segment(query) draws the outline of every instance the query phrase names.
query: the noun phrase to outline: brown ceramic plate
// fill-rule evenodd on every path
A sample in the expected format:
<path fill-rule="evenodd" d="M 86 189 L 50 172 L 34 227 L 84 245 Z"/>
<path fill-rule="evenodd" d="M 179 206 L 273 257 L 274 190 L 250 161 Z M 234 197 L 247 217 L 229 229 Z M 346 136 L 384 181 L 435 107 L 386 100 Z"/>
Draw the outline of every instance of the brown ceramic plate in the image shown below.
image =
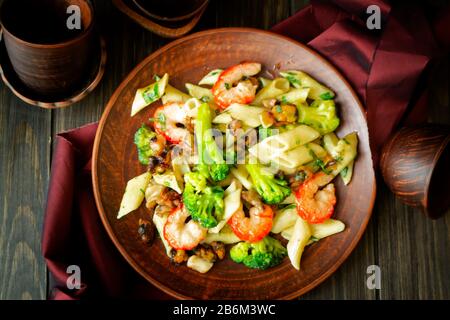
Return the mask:
<path fill-rule="evenodd" d="M 369 145 L 368 132 L 364 111 L 356 95 L 344 78 L 325 60 L 309 48 L 287 38 L 264 31 L 249 29 L 230 28 L 211 30 L 197 33 L 173 42 L 150 55 L 132 71 L 113 94 L 102 116 L 94 145 L 93 160 L 93 181 L 95 196 L 101 218 L 110 237 L 126 260 L 146 279 L 159 288 L 177 298 L 212 299 L 287 299 L 296 297 L 315 287 L 333 273 L 351 253 L 360 239 L 370 218 L 375 196 L 375 180 Z M 302 69 L 336 91 L 342 124 L 337 132 L 342 135 L 357 130 L 359 137 L 359 151 L 352 182 L 346 187 L 337 179 L 338 202 L 334 217 L 343 221 L 347 226 L 344 232 L 325 239 L 307 248 L 302 258 L 301 271 L 295 271 L 287 257 L 279 266 L 263 271 L 249 269 L 228 259 L 218 263 L 206 274 L 200 274 L 186 267 L 171 264 L 159 239 L 150 247 L 144 246 L 137 237 L 138 219 L 149 215 L 144 207 L 118 221 L 116 217 L 126 182 L 146 170 L 138 161 L 133 139 L 134 132 L 151 116 L 154 108 L 149 108 L 130 119 L 130 109 L 136 90 L 150 82 L 154 74 L 170 73 L 170 84 L 180 89 L 188 82 L 197 83 L 205 73 L 213 69 L 227 67 L 242 61 L 256 61 L 262 63 L 268 72 L 279 69 Z"/>

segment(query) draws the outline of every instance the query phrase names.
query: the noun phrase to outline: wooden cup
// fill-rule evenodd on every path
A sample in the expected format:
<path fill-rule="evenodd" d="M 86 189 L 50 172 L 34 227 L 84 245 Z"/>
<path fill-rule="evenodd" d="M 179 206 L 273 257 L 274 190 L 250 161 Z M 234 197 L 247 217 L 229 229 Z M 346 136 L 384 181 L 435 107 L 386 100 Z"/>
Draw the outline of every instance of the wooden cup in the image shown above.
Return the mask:
<path fill-rule="evenodd" d="M 14 70 L 23 84 L 37 94 L 47 97 L 57 96 L 69 93 L 77 88 L 80 84 L 87 68 L 91 52 L 93 36 L 93 21 L 94 15 L 92 6 L 89 0 L 5 0 L 0 11 L 0 22 L 3 30 L 4 40 L 8 55 Z M 72 11 L 67 9 L 72 5 L 77 6 L 80 14 L 81 28 L 70 29 L 67 24 Z"/>
<path fill-rule="evenodd" d="M 450 127 L 441 125 L 427 124 L 415 127 L 403 128 L 393 135 L 383 148 L 380 165 L 384 180 L 390 189 L 397 197 L 410 206 L 421 208 L 424 213 L 431 218 L 439 218 L 450 206 L 450 171 L 448 167 L 450 163 Z"/>

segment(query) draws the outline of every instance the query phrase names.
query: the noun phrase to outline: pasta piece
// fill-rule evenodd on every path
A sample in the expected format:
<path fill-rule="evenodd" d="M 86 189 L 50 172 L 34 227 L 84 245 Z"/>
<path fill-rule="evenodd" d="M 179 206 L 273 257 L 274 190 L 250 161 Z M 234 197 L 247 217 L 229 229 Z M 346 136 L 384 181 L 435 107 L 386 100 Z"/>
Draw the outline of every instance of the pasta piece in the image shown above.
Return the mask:
<path fill-rule="evenodd" d="M 193 256 L 190 256 L 187 262 L 187 267 L 188 267 L 200 273 L 206 273 L 212 268 L 214 264 L 211 262 L 196 255 L 191 255 Z"/>
<path fill-rule="evenodd" d="M 333 167 L 331 174 L 334 176 L 338 175 L 340 172 L 350 165 L 352 161 L 356 158 L 358 141 L 357 133 L 354 132 L 347 135 L 338 142 L 342 145 L 342 150 L 340 156 L 337 160 L 337 164 Z"/>
<path fill-rule="evenodd" d="M 206 85 L 213 86 L 217 81 L 219 77 L 223 70 L 221 69 L 216 69 L 214 70 L 213 70 L 203 77 L 198 84 L 199 85 Z"/>
<path fill-rule="evenodd" d="M 330 155 L 335 159 L 339 161 L 343 159 L 344 148 L 346 144 L 344 140 L 339 140 L 337 136 L 333 133 L 329 133 L 331 134 L 326 134 L 323 138 L 325 148 Z M 351 180 L 353 172 L 354 160 L 351 160 L 347 166 L 340 171 L 340 175 L 345 185 L 349 184 Z M 353 137 L 348 140 L 352 141 Z"/>
<path fill-rule="evenodd" d="M 237 243 L 241 241 L 241 239 L 237 237 L 227 224 L 221 230 L 219 233 L 208 233 L 206 237 L 203 241 L 203 243 L 205 243 L 209 244 L 215 241 L 222 242 L 225 244 L 232 244 Z"/>
<path fill-rule="evenodd" d="M 275 218 L 274 216 L 271 232 L 277 234 L 290 227 L 294 226 L 298 217 L 297 210 L 295 205 L 291 205 L 286 208 L 284 208 L 281 210 L 276 211 Z"/>
<path fill-rule="evenodd" d="M 263 88 L 269 85 L 273 80 L 262 77 L 260 77 L 259 76 L 258 81 L 260 84 L 262 88 Z"/>
<path fill-rule="evenodd" d="M 171 163 L 173 171 L 179 187 L 183 188 L 184 182 L 184 175 L 190 172 L 191 171 L 189 165 L 188 161 L 185 157 L 181 156 L 173 157 Z"/>
<path fill-rule="evenodd" d="M 354 164 L 354 160 L 352 160 L 347 167 L 346 167 L 341 171 L 340 172 L 340 176 L 342 179 L 345 185 L 347 185 L 350 183 L 353 173 Z"/>
<path fill-rule="evenodd" d="M 253 185 L 249 174 L 247 170 L 243 164 L 240 164 L 235 167 L 231 169 L 231 174 L 243 185 L 246 190 L 248 190 L 252 189 Z"/>
<path fill-rule="evenodd" d="M 189 95 L 175 88 L 168 84 L 165 89 L 165 92 L 161 99 L 163 104 L 167 104 L 169 102 L 185 102 L 191 98 Z"/>
<path fill-rule="evenodd" d="M 294 204 L 295 202 L 295 196 L 292 192 L 288 197 L 283 200 L 283 202 L 281 202 L 282 205 L 287 204 Z"/>
<path fill-rule="evenodd" d="M 183 186 L 179 184 L 174 172 L 168 171 L 166 171 L 166 172 L 162 174 L 158 174 L 153 176 L 153 179 L 157 184 L 165 186 L 174 190 L 181 195 Z"/>
<path fill-rule="evenodd" d="M 312 141 L 316 139 L 320 136 L 319 132 L 308 126 L 304 125 L 300 125 L 291 130 L 285 132 L 277 135 L 271 136 L 265 139 L 259 143 L 249 149 L 250 153 L 258 157 L 259 153 L 263 154 L 262 157 L 270 155 L 275 156 L 287 151 L 296 147 L 301 146 Z"/>
<path fill-rule="evenodd" d="M 283 78 L 277 78 L 272 81 L 266 86 L 261 89 L 257 94 L 255 98 L 252 103 L 252 104 L 257 105 L 261 105 L 263 100 L 275 98 L 278 96 L 283 94 L 289 91 L 290 85 L 289 86 L 289 81 Z"/>
<path fill-rule="evenodd" d="M 152 181 L 150 181 L 150 182 L 145 190 L 145 194 L 146 206 L 149 210 L 155 207 L 157 199 L 158 199 L 165 188 L 165 186 L 162 186 L 158 184 L 152 183 Z"/>
<path fill-rule="evenodd" d="M 310 89 L 309 93 L 309 97 L 314 100 L 318 99 L 327 100 L 334 98 L 335 94 L 332 90 L 320 83 L 306 73 L 301 71 L 289 70 L 291 71 L 281 72 L 279 73 L 285 78 L 296 88 L 308 88 Z"/>
<path fill-rule="evenodd" d="M 310 90 L 309 88 L 304 88 L 300 89 L 291 89 L 290 91 L 278 96 L 277 95 L 277 100 L 283 102 L 281 103 L 290 104 L 294 104 L 296 105 L 305 102 L 308 96 L 308 94 Z"/>
<path fill-rule="evenodd" d="M 132 106 L 131 113 L 131 117 L 132 117 L 147 106 L 161 98 L 164 95 L 166 86 L 167 86 L 169 77 L 167 72 L 160 80 L 146 87 L 138 89 L 135 96 Z"/>
<path fill-rule="evenodd" d="M 228 113 L 224 113 L 224 112 L 216 116 L 212 121 L 212 123 L 217 124 L 228 124 L 233 121 L 233 120 L 232 116 Z"/>
<path fill-rule="evenodd" d="M 145 191 L 149 183 L 151 178 L 151 173 L 147 172 L 128 181 L 121 203 L 117 218 L 119 219 L 131 212 L 137 209 L 141 204 L 144 199 L 145 195 Z"/>
<path fill-rule="evenodd" d="M 298 217 L 294 227 L 292 235 L 287 245 L 288 256 L 289 256 L 291 263 L 295 269 L 300 270 L 301 257 L 303 253 L 305 247 L 309 241 L 311 236 L 311 232 L 308 223 L 299 217 Z"/>
<path fill-rule="evenodd" d="M 342 232 L 345 228 L 345 224 L 342 222 L 338 220 L 332 219 L 328 219 L 322 223 L 318 224 L 311 224 L 310 227 L 312 235 L 315 239 L 319 240 L 332 235 Z"/>
<path fill-rule="evenodd" d="M 307 246 L 322 239 L 329 236 L 342 232 L 345 228 L 345 224 L 338 220 L 334 219 L 329 219 L 319 224 L 310 224 L 311 235 L 311 239 L 309 240 Z M 281 232 L 281 236 L 287 240 L 291 239 L 294 230 L 293 226 L 286 229 Z"/>
<path fill-rule="evenodd" d="M 283 167 L 293 169 L 310 162 L 318 158 L 324 158 L 327 154 L 326 150 L 319 145 L 314 143 L 309 143 L 309 144 L 292 149 L 275 157 L 271 159 L 271 162 L 279 163 Z"/>
<path fill-rule="evenodd" d="M 200 100 L 204 102 L 213 102 L 214 98 L 211 89 L 201 87 L 193 84 L 187 83 L 185 85 L 189 93 L 189 95 Z"/>
<path fill-rule="evenodd" d="M 242 121 L 243 124 L 249 127 L 253 128 L 257 127 L 261 125 L 261 123 L 259 115 L 263 113 L 267 109 L 258 107 L 241 104 L 234 103 L 228 107 L 224 112 L 227 113 L 234 119 Z"/>
<path fill-rule="evenodd" d="M 172 249 L 169 244 L 165 238 L 163 234 L 164 227 L 166 223 L 168 217 L 167 215 L 163 216 L 161 216 L 157 214 L 153 214 L 153 222 L 158 232 L 160 238 L 166 250 L 166 254 L 170 257 L 170 253 Z"/>
<path fill-rule="evenodd" d="M 201 101 L 196 98 L 190 98 L 190 99 L 186 101 L 184 107 L 186 111 L 188 117 L 195 118 L 196 118 L 198 113 L 198 109 L 202 103 Z"/>
<path fill-rule="evenodd" d="M 219 222 L 216 227 L 209 229 L 209 233 L 219 233 L 222 228 L 223 228 L 234 213 L 238 210 L 241 205 L 241 194 L 242 188 L 240 184 L 235 179 L 225 191 L 224 194 L 224 211 L 222 219 Z"/>

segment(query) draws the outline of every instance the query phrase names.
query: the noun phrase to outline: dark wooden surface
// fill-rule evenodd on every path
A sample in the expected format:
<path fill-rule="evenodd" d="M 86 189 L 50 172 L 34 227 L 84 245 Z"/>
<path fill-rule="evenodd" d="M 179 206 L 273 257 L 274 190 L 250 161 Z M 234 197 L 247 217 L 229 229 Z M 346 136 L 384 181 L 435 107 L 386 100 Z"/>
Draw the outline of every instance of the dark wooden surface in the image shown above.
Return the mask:
<path fill-rule="evenodd" d="M 40 242 L 47 187 L 49 179 L 53 137 L 56 133 L 98 120 L 106 103 L 116 87 L 134 66 L 154 50 L 169 42 L 140 28 L 117 11 L 108 0 L 95 0 L 98 25 L 107 39 L 109 59 L 104 79 L 96 90 L 84 100 L 68 108 L 59 110 L 43 110 L 25 104 L 12 95 L 4 85 L 0 85 L 0 285 L 0 299 L 46 299 L 48 279 L 46 268 L 40 252 Z M 393 197 L 379 179 L 377 198 L 373 215 L 365 235 L 349 258 L 337 272 L 321 285 L 302 298 L 307 299 L 450 299 L 450 243 L 449 239 L 450 217 L 448 213 L 439 220 L 431 221 L 416 210 L 407 207 Z M 225 26 L 244 26 L 268 29 L 274 24 L 289 16 L 304 5 L 305 0 L 264 0 L 264 6 L 260 0 L 237 0 L 219 1 L 215 0 L 208 8 L 196 30 Z M 450 89 L 450 57 L 440 62 L 433 75 L 435 84 L 431 89 L 430 120 L 441 123 L 450 123 L 449 99 Z M 381 270 L 381 290 L 369 290 L 366 285 L 366 268 L 371 265 L 378 265 Z"/>

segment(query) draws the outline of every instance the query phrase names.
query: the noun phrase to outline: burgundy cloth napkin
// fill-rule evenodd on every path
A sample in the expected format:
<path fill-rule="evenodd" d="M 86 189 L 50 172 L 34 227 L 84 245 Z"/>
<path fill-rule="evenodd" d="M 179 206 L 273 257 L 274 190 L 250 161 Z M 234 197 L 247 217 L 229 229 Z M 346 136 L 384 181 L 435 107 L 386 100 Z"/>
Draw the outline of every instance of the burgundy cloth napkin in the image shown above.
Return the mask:
<path fill-rule="evenodd" d="M 442 11 L 431 25 L 423 9 L 403 2 L 397 6 L 391 6 L 387 1 L 375 0 L 335 0 L 326 2 L 315 1 L 288 19 L 275 26 L 273 30 L 311 46 L 335 65 L 347 78 L 357 92 L 366 108 L 372 149 L 376 162 L 381 146 L 392 131 L 401 123 L 415 123 L 426 119 L 426 72 L 432 57 L 450 47 L 450 11 Z M 149 284 L 134 271 L 119 254 L 106 234 L 97 212 L 92 192 L 91 175 L 91 154 L 97 124 L 92 124 L 75 130 L 59 134 L 53 160 L 42 241 L 43 254 L 54 280 L 50 299 L 72 299 L 105 297 L 120 298 L 142 298 L 165 299 L 169 297 Z M 366 7 L 374 4 L 379 5 L 382 17 L 382 30 L 368 30 L 366 26 Z M 68 289 L 66 282 L 70 274 L 66 271 L 69 265 L 79 266 L 81 273 L 81 288 L 77 290 Z"/>

